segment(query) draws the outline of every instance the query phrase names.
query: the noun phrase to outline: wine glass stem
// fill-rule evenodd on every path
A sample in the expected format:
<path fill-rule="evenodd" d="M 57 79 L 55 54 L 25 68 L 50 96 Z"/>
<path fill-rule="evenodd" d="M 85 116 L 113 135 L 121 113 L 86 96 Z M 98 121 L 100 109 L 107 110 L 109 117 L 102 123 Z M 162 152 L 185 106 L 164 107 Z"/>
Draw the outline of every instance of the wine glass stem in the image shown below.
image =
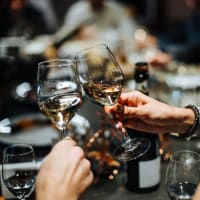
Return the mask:
<path fill-rule="evenodd" d="M 127 131 L 126 130 L 124 135 L 125 141 L 130 141 L 131 139 Z"/>
<path fill-rule="evenodd" d="M 63 139 L 65 136 L 65 128 L 62 128 L 60 132 L 60 139 Z"/>
<path fill-rule="evenodd" d="M 127 151 L 131 149 L 132 148 L 131 139 L 127 132 L 127 130 L 124 135 L 126 145 L 125 146 L 125 151 Z"/>

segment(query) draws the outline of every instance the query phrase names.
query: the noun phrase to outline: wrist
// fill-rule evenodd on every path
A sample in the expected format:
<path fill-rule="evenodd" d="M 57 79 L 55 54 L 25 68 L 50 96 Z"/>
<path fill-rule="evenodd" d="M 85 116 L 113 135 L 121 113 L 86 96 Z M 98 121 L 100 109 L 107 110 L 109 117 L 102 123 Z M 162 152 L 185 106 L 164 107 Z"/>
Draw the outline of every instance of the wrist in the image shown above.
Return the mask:
<path fill-rule="evenodd" d="M 189 124 L 190 124 L 192 120 L 192 124 L 189 127 L 185 132 L 179 134 L 180 137 L 184 139 L 188 139 L 192 137 L 198 128 L 199 127 L 200 117 L 200 111 L 198 107 L 196 105 L 190 104 L 185 107 L 186 109 L 186 111 L 184 112 L 188 113 L 188 118 Z"/>
<path fill-rule="evenodd" d="M 188 108 L 175 108 L 175 111 L 173 113 L 175 120 L 176 126 L 173 128 L 177 129 L 173 131 L 180 133 L 178 134 L 182 135 L 185 134 L 193 124 L 195 119 L 195 114 L 193 110 Z"/>

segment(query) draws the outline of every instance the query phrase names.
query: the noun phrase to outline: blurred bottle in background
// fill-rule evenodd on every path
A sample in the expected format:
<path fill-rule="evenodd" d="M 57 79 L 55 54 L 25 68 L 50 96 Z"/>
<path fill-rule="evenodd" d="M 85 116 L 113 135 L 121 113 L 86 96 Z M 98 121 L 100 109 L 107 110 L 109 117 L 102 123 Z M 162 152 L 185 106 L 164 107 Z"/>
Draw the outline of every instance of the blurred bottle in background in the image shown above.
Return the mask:
<path fill-rule="evenodd" d="M 160 164 L 159 142 L 159 138 L 157 134 L 150 134 L 143 132 L 130 129 L 127 129 L 128 132 L 130 136 L 131 137 L 135 138 L 139 137 L 143 137 L 148 138 L 151 142 L 151 146 L 147 153 L 135 160 L 130 161 L 126 163 L 126 174 L 125 183 L 127 188 L 131 191 L 140 193 L 147 192 L 151 192 L 155 190 L 159 187 L 160 181 L 160 168 L 161 162 Z M 139 62 L 135 64 L 134 77 L 133 77 L 136 83 L 136 87 L 135 89 L 140 91 L 147 95 L 149 94 L 148 83 L 149 76 L 148 63 L 144 62 Z"/>

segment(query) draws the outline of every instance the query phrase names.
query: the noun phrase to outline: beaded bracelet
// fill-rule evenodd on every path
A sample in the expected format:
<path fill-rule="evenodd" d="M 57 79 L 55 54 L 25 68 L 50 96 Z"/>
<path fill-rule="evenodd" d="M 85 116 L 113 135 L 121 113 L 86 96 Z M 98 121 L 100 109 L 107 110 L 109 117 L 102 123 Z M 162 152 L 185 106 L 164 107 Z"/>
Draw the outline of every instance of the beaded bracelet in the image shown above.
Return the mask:
<path fill-rule="evenodd" d="M 183 134 L 179 134 L 179 137 L 184 139 L 188 139 L 194 134 L 197 129 L 199 125 L 200 119 L 199 120 L 200 116 L 200 112 L 197 106 L 192 104 L 188 104 L 190 105 L 185 106 L 185 108 L 189 108 L 189 109 L 193 110 L 194 114 L 195 114 L 195 118 L 193 123 L 191 127 Z"/>

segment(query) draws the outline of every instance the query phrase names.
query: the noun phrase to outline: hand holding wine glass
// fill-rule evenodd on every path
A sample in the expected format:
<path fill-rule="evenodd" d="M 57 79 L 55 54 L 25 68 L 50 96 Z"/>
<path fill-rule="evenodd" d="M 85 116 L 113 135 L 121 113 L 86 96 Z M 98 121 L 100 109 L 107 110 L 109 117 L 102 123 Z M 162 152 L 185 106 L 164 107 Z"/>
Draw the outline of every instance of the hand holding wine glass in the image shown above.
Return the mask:
<path fill-rule="evenodd" d="M 197 188 L 197 186 L 200 180 L 200 155 L 197 153 L 192 151 L 186 150 L 179 150 L 181 151 L 177 151 L 171 155 L 168 165 L 166 173 L 165 181 L 167 189 L 169 196 L 172 200 L 192 200 L 192 198 Z"/>
<path fill-rule="evenodd" d="M 104 106 L 107 105 L 113 105 L 117 103 L 118 99 L 123 88 L 124 76 L 120 66 L 108 46 L 104 44 L 100 44 L 81 51 L 75 57 L 79 79 L 87 96 L 94 102 Z M 119 160 L 126 161 L 134 159 L 142 155 L 149 149 L 150 145 L 150 141 L 145 138 L 137 139 L 131 139 L 126 132 L 125 137 L 125 142 L 121 145 L 115 150 L 115 155 Z"/>
<path fill-rule="evenodd" d="M 52 60 L 49 60 L 38 63 L 37 84 L 37 99 L 39 107 L 44 114 L 50 118 L 50 119 L 56 126 L 61 132 L 61 138 L 65 137 L 65 131 L 69 122 L 73 117 L 80 107 L 82 103 L 82 91 L 77 77 L 75 68 L 75 64 L 72 60 L 62 59 L 56 59 Z"/>
<path fill-rule="evenodd" d="M 36 168 L 36 164 L 34 150 L 31 145 L 21 144 L 14 144 L 4 149 L 3 152 L 2 174 L 3 181 L 5 185 L 12 194 L 19 199 L 24 200 L 29 197 L 32 192 L 34 189 L 35 184 Z"/>

